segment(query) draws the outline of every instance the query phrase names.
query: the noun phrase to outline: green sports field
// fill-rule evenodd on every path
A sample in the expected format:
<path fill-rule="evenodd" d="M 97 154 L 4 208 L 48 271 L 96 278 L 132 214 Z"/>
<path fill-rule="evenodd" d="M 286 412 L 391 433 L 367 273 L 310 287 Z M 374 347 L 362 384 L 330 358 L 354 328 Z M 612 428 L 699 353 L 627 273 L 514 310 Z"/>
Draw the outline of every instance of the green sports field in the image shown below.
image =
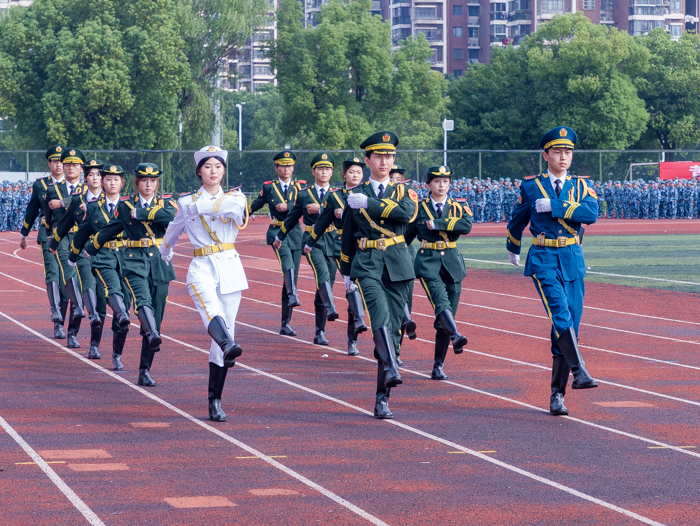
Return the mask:
<path fill-rule="evenodd" d="M 700 236 L 695 234 L 673 235 L 588 236 L 584 240 L 584 252 L 588 268 L 587 281 L 688 292 L 700 293 Z M 522 273 L 522 267 L 517 268 L 509 264 L 503 237 L 467 237 L 460 239 L 459 246 L 468 267 Z M 529 247 L 529 237 L 523 236 L 522 264 Z"/>

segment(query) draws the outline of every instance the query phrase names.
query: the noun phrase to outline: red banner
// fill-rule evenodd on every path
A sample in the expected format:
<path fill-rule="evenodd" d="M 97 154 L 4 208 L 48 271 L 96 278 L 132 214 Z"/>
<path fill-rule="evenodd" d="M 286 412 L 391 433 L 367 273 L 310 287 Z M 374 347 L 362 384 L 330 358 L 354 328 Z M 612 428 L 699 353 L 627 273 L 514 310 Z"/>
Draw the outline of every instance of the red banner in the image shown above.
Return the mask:
<path fill-rule="evenodd" d="M 664 180 L 681 179 L 690 179 L 700 177 L 700 162 L 660 162 L 660 179 Z"/>

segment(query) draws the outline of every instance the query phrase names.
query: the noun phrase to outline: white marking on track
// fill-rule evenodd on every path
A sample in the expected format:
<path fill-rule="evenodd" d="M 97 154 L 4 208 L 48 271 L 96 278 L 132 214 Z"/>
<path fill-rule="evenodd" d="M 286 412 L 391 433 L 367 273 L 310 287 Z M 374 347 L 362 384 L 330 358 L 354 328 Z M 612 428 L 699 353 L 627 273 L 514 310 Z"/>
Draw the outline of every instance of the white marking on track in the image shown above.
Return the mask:
<path fill-rule="evenodd" d="M 9 424 L 1 415 L 0 417 L 0 425 L 27 454 L 40 468 L 90 524 L 94 526 L 105 526 L 102 521 L 55 472 L 43 459 Z"/>

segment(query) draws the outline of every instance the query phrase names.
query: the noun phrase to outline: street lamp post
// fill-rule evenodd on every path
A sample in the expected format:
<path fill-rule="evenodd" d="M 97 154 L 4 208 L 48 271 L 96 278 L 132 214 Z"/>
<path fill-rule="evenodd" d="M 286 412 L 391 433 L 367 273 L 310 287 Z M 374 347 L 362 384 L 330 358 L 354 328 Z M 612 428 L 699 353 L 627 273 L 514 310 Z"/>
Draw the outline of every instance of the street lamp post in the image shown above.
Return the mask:
<path fill-rule="evenodd" d="M 245 105 L 245 102 L 243 102 L 235 105 L 238 109 L 239 113 L 239 151 L 242 151 L 242 113 L 243 105 Z"/>
<path fill-rule="evenodd" d="M 444 154 L 443 165 L 447 166 L 447 131 L 454 131 L 454 121 L 450 120 L 444 119 L 442 123 L 442 127 L 444 131 Z"/>

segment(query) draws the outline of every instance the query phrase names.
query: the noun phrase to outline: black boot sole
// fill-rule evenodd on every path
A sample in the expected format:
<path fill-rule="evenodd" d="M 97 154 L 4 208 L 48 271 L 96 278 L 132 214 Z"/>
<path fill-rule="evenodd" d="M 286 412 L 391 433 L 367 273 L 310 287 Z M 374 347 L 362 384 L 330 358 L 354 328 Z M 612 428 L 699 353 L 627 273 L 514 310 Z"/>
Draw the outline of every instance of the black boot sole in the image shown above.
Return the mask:
<path fill-rule="evenodd" d="M 150 340 L 149 341 L 149 345 L 151 349 L 158 349 L 159 351 L 159 348 L 162 343 L 162 339 L 158 336 Z"/>
<path fill-rule="evenodd" d="M 326 318 L 329 322 L 335 321 L 340 318 L 340 314 L 339 316 L 338 312 L 331 312 L 333 313 L 329 313 Z"/>
<path fill-rule="evenodd" d="M 403 383 L 402 378 L 399 376 L 392 378 L 386 378 L 385 381 L 385 385 L 390 388 L 395 387 Z"/>
<path fill-rule="evenodd" d="M 354 330 L 356 334 L 360 334 L 367 331 L 368 329 L 368 327 L 364 324 L 360 326 L 355 326 Z"/>
<path fill-rule="evenodd" d="M 578 384 L 575 380 L 572 384 L 572 389 L 589 389 L 598 387 L 597 381 L 593 380 L 589 382 L 582 384 Z"/>
<path fill-rule="evenodd" d="M 404 326 L 404 331 L 407 336 L 408 336 L 409 340 L 413 340 L 417 338 L 416 330 L 417 328 L 415 321 L 411 320 Z"/>
<path fill-rule="evenodd" d="M 291 308 L 293 308 L 301 306 L 300 302 L 297 297 L 294 300 L 290 298 L 288 303 L 288 307 Z"/>

